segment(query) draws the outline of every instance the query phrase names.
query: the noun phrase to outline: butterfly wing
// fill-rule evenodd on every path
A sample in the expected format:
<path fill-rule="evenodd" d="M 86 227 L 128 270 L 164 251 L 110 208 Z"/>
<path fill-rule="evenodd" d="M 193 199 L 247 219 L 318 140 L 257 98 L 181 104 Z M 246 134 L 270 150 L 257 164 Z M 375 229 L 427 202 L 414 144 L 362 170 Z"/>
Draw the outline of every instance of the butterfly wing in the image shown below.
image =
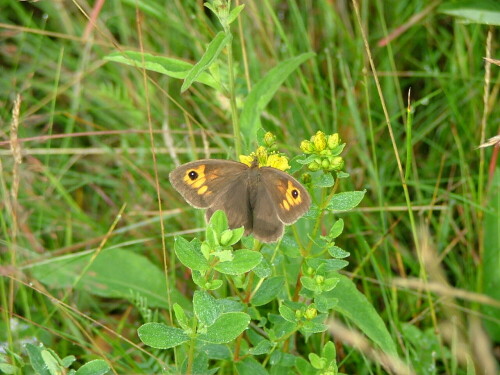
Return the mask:
<path fill-rule="evenodd" d="M 309 210 L 311 203 L 311 199 L 309 194 L 305 188 L 294 178 L 288 174 L 280 170 L 269 167 L 261 167 L 261 177 L 262 185 L 264 185 L 277 213 L 279 220 L 285 224 L 289 225 L 295 222 Z M 257 211 L 257 215 L 261 215 Z"/>
<path fill-rule="evenodd" d="M 207 208 L 206 216 L 207 222 L 216 210 L 223 210 L 228 218 L 229 228 L 245 227 L 245 233 L 249 234 L 252 229 L 252 217 L 248 197 L 248 167 L 244 164 L 235 161 L 212 159 L 205 159 L 182 165 L 170 173 L 169 178 L 173 186 L 184 198 L 188 203 L 197 208 Z"/>
<path fill-rule="evenodd" d="M 283 236 L 284 229 L 284 225 L 278 216 L 278 212 L 274 203 L 270 191 L 265 184 L 259 183 L 256 187 L 257 192 L 253 210 L 253 228 L 252 230 L 254 237 L 263 242 L 274 242 Z"/>

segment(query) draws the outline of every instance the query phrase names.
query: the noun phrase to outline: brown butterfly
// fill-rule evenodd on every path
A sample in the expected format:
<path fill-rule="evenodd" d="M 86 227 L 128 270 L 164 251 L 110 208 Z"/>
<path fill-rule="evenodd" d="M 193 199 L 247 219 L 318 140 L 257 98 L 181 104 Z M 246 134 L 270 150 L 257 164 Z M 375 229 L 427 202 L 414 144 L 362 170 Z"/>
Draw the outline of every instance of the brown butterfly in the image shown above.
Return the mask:
<path fill-rule="evenodd" d="M 283 171 L 270 167 L 259 167 L 255 160 L 250 167 L 245 164 L 236 161 L 213 159 L 205 159 L 187 163 L 178 167 L 169 174 L 169 179 L 173 186 L 184 198 L 188 203 L 197 208 L 207 208 L 206 215 L 207 222 L 216 210 L 223 210 L 228 218 L 229 227 L 232 229 L 244 226 L 246 235 L 252 234 L 262 242 L 274 242 L 283 236 L 284 224 L 289 225 L 295 222 L 308 211 L 312 200 L 305 188 L 295 179 Z"/>

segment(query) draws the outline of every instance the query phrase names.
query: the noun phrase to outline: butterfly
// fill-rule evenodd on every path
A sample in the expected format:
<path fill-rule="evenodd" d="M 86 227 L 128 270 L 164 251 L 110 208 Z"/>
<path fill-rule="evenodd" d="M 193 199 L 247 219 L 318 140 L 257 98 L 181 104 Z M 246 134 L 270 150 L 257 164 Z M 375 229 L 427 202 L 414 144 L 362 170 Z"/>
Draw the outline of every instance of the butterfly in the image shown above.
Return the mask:
<path fill-rule="evenodd" d="M 216 159 L 204 159 L 184 164 L 173 170 L 169 175 L 169 179 L 172 185 L 183 197 L 189 204 L 197 208 L 207 209 L 206 216 L 207 222 L 216 210 L 224 211 L 228 219 L 229 228 L 233 229 L 243 226 L 245 230 L 245 235 L 252 235 L 262 242 L 275 242 L 282 237 L 284 230 L 284 224 L 289 225 L 295 222 L 308 211 L 311 204 L 311 199 L 306 189 L 294 178 L 288 174 L 278 169 L 270 167 L 259 167 L 255 160 L 251 166 L 235 161 Z"/>

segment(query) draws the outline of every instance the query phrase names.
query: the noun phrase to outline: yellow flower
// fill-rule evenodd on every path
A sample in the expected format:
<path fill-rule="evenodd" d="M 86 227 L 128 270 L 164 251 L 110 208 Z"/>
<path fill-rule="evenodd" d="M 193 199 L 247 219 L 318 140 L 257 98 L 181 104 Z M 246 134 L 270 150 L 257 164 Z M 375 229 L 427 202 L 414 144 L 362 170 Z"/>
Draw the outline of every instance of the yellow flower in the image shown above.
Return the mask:
<path fill-rule="evenodd" d="M 282 156 L 278 154 L 270 154 L 265 165 L 271 167 L 284 171 L 290 168 L 289 164 L 288 163 L 288 159 L 284 156 Z"/>
<path fill-rule="evenodd" d="M 250 155 L 239 155 L 239 161 L 244 164 L 248 165 L 250 167 L 254 159 L 254 156 Z"/>

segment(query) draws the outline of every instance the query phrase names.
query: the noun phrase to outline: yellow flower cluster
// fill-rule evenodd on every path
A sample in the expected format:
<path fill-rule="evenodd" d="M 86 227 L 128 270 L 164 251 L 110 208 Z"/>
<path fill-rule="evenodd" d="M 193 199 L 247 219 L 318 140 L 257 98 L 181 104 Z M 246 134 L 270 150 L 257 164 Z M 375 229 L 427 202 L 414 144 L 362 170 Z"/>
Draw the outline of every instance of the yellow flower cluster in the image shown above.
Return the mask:
<path fill-rule="evenodd" d="M 249 155 L 240 155 L 239 158 L 240 162 L 245 164 L 251 166 L 255 159 L 258 161 L 258 166 L 261 167 L 266 166 L 271 167 L 285 171 L 290 168 L 287 157 L 283 156 L 278 153 L 274 152 L 269 153 L 265 147 L 259 146 L 257 150 Z"/>
<path fill-rule="evenodd" d="M 328 136 L 323 131 L 318 131 L 311 139 L 302 141 L 300 147 L 305 154 L 318 155 L 308 165 L 309 170 L 316 171 L 321 169 L 325 171 L 340 171 L 344 165 L 344 161 L 342 157 L 338 156 L 342 151 L 343 147 L 341 147 L 341 140 L 337 132 Z"/>

